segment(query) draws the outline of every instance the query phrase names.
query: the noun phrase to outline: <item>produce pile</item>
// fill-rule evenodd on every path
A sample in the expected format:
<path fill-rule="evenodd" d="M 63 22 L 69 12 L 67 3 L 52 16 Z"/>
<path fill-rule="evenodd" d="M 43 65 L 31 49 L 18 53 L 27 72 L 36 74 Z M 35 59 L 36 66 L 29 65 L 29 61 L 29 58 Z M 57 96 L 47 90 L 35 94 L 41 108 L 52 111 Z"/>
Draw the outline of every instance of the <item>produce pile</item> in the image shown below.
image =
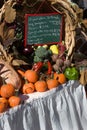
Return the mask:
<path fill-rule="evenodd" d="M 36 92 L 44 92 L 57 87 L 69 81 L 70 80 L 79 80 L 81 84 L 86 85 L 87 83 L 87 72 L 86 67 L 87 69 L 86 53 L 84 57 L 84 61 L 78 58 L 76 59 L 74 58 L 79 57 L 77 52 L 78 48 L 73 52 L 73 58 L 71 55 L 72 51 L 69 51 L 69 44 L 68 48 L 66 45 L 67 41 L 66 37 L 60 44 L 53 44 L 53 43 L 48 45 L 44 44 L 43 46 L 39 46 L 29 45 L 25 47 L 24 46 L 24 24 L 22 18 L 19 14 L 20 14 L 20 10 L 24 8 L 22 6 L 26 4 L 21 2 L 24 2 L 19 0 L 16 3 L 16 1 L 9 0 L 5 2 L 0 10 L 0 113 L 4 112 L 10 108 L 14 107 L 25 102 L 24 101 L 20 96 L 25 95 Z M 82 35 L 84 33 L 83 38 L 82 36 L 82 40 L 86 35 L 85 31 L 86 29 L 87 28 L 81 26 L 78 28 L 82 31 Z M 80 57 L 83 56 L 81 52 L 80 53 Z M 74 45 L 71 49 L 72 50 L 74 49 Z M 70 39 L 68 43 L 72 43 L 71 42 Z M 86 25 L 83 22 L 82 25 Z M 76 40 L 74 37 L 71 40 L 73 39 Z M 77 38 L 77 42 L 78 42 L 78 36 Z M 68 22 L 67 25 L 69 25 Z"/>

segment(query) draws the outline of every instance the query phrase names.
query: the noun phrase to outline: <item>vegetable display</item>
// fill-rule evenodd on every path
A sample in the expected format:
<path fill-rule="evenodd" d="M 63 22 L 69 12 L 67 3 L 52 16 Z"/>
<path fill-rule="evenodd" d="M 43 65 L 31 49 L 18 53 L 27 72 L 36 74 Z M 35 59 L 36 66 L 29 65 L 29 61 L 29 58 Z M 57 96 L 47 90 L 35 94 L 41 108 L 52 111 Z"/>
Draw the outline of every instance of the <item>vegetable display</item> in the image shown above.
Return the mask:
<path fill-rule="evenodd" d="M 36 92 L 45 92 L 50 90 L 56 88 L 65 83 L 69 80 L 78 80 L 79 78 L 79 70 L 77 70 L 75 66 L 72 66 L 71 61 L 71 60 L 65 58 L 66 56 L 65 50 L 65 46 L 63 45 L 51 45 L 53 44 L 46 46 L 46 45 L 34 47 L 33 45 L 33 50 L 32 54 L 29 55 L 33 57 L 32 62 L 33 63 L 28 64 L 28 66 L 25 70 L 25 68 L 18 67 L 18 69 L 14 69 L 14 66 L 10 65 L 8 62 L 4 62 L 4 60 L 1 60 L 0 63 L 1 66 L 0 73 L 1 78 L 0 79 L 1 81 L 0 94 L 2 98 L 5 98 L 8 103 L 8 104 L 6 107 L 5 104 L 0 103 L 2 104 L 0 110 L 1 113 L 5 111 L 10 108 L 12 108 L 16 106 L 21 104 L 21 103 L 26 101 L 26 100 L 21 98 L 20 95 L 25 95 L 30 94 Z"/>
<path fill-rule="evenodd" d="M 63 40 L 60 36 L 61 42 L 57 43 L 58 42 L 55 43 L 51 42 L 47 44 L 45 43 L 38 45 L 38 42 L 35 46 L 33 42 L 32 45 L 24 45 L 24 15 L 27 10 L 26 8 L 30 9 L 32 9 L 27 7 L 26 1 L 24 2 L 20 0 L 16 2 L 11 0 L 6 0 L 3 6 L 1 7 L 0 12 L 0 113 L 4 112 L 10 108 L 12 108 L 21 104 L 22 104 L 22 96 L 30 94 L 36 92 L 43 92 L 50 91 L 50 89 L 54 89 L 67 82 L 70 80 L 79 80 L 81 84 L 86 85 L 87 85 L 87 63 L 83 64 L 79 63 L 79 68 L 75 60 L 75 58 L 78 59 L 78 55 L 72 59 L 72 54 L 74 49 L 76 49 L 75 47 L 75 43 L 76 39 L 74 38 L 76 33 L 75 33 L 78 22 L 83 20 L 77 17 L 77 15 L 82 16 L 81 11 L 76 5 L 76 11 L 74 4 L 69 4 L 69 2 L 66 2 L 62 0 L 57 2 L 61 6 L 55 6 L 54 5 L 54 9 L 57 11 L 62 11 L 64 15 L 64 21 L 66 21 L 64 27 L 65 27 L 64 31 Z M 86 28 L 83 28 L 81 32 L 86 38 L 87 40 L 87 38 L 82 31 Z M 84 59 L 79 56 L 79 60 Z M 24 10 L 20 12 L 20 8 Z M 31 15 L 34 12 L 30 11 Z M 16 18 L 16 11 L 18 16 Z M 25 101 L 23 98 L 23 103 L 25 103 Z M 55 2 L 51 2 L 55 4 L 57 3 Z M 79 25 L 80 27 L 82 23 L 80 23 Z M 82 69 L 83 65 L 85 67 Z M 56 7 L 59 9 L 57 10 Z M 65 7 L 66 4 L 66 9 Z M 10 14 L 8 13 L 11 12 Z M 68 15 L 69 12 L 69 17 Z M 81 26 L 80 28 L 81 31 Z M 55 28 L 54 31 L 55 33 Z M 82 53 L 77 53 L 80 54 Z"/>

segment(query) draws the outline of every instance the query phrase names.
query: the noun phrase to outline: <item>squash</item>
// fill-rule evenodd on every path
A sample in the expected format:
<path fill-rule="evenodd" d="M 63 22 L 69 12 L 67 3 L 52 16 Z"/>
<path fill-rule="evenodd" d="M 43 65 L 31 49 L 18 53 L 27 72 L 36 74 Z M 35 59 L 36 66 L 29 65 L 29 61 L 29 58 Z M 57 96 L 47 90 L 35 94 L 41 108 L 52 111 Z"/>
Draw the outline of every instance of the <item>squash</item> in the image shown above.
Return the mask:
<path fill-rule="evenodd" d="M 21 79 L 17 72 L 15 70 L 9 63 L 2 60 L 0 60 L 0 75 L 4 80 L 6 83 L 11 83 L 15 88 L 16 89 L 20 89 L 21 87 Z"/>
<path fill-rule="evenodd" d="M 14 95 L 15 93 L 15 89 L 13 85 L 9 83 L 7 84 L 5 84 L 1 86 L 0 91 L 2 92 L 0 92 L 2 97 L 4 98 L 8 98 Z"/>

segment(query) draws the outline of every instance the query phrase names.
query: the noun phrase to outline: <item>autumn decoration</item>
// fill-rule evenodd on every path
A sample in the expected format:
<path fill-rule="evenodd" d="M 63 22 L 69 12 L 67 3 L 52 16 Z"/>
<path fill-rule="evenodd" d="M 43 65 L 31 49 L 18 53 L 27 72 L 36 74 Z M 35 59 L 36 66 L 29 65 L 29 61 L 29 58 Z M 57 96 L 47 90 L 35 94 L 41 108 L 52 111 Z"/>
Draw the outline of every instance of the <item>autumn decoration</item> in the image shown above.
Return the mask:
<path fill-rule="evenodd" d="M 35 83 L 38 79 L 39 77 L 37 72 L 33 70 L 26 70 L 25 73 L 25 78 L 30 82 Z"/>
<path fill-rule="evenodd" d="M 34 92 L 35 90 L 35 85 L 33 83 L 29 82 L 30 83 L 25 83 L 22 88 L 22 93 L 25 94 L 29 94 Z"/>
<path fill-rule="evenodd" d="M 10 107 L 14 107 L 20 105 L 21 103 L 21 98 L 18 96 L 11 96 L 8 100 L 9 105 Z"/>
<path fill-rule="evenodd" d="M 47 82 L 43 80 L 38 80 L 35 84 L 35 88 L 37 92 L 45 92 L 48 88 Z"/>
<path fill-rule="evenodd" d="M 66 78 L 64 74 L 63 73 L 59 73 L 58 75 L 58 73 L 54 73 L 54 79 L 55 79 L 61 84 L 67 83 L 66 82 Z"/>
<path fill-rule="evenodd" d="M 10 84 L 5 84 L 1 86 L 1 96 L 5 98 L 8 98 L 14 95 L 15 93 L 15 89 L 13 85 L 9 83 Z"/>
<path fill-rule="evenodd" d="M 48 89 L 58 88 L 57 87 L 59 86 L 59 82 L 55 79 L 48 79 L 47 81 Z"/>
<path fill-rule="evenodd" d="M 63 1 L 65 0 L 57 1 L 57 2 L 61 6 L 55 6 L 53 3 L 57 3 L 53 2 L 54 0 L 48 1 L 50 2 L 52 1 L 52 5 L 53 10 L 62 12 L 61 11 L 61 9 L 64 13 L 65 23 L 64 28 L 65 26 L 62 42 L 57 44 L 53 43 L 52 43 L 40 45 L 24 45 L 24 15 L 26 14 L 27 8 L 30 10 L 26 5 L 26 0 L 23 2 L 18 2 L 11 0 L 5 0 L 3 5 L 0 10 L 0 113 L 2 113 L 12 108 L 21 104 L 22 106 L 22 102 L 20 96 L 21 95 L 25 95 L 29 96 L 31 94 L 39 92 L 39 93 L 43 93 L 50 90 L 55 89 L 61 85 L 65 84 L 70 80 L 78 80 L 82 85 L 86 86 L 87 84 L 87 48 L 84 52 L 83 50 L 87 47 L 87 28 L 83 25 L 85 24 L 82 19 L 82 9 L 81 9 L 76 5 L 77 6 L 72 5 L 68 2 Z M 79 37 L 74 36 L 78 34 L 78 29 L 81 34 L 81 36 Z M 82 45 L 86 46 L 85 47 L 84 46 L 82 50 Z M 16 7 L 20 7 L 17 10 Z M 20 11 L 22 7 L 23 11 Z M 80 44 L 80 50 L 78 47 Z M 65 2 L 67 6 L 65 7 Z M 80 24 L 78 24 L 79 22 L 80 20 Z M 71 68 L 73 69 L 71 72 Z M 55 8 L 57 7 L 58 9 Z M 76 8 L 77 10 L 74 9 Z M 85 41 L 84 43 L 82 42 Z"/>
<path fill-rule="evenodd" d="M 7 110 L 8 106 L 8 100 L 6 98 L 0 97 L 0 113 L 5 112 Z"/>

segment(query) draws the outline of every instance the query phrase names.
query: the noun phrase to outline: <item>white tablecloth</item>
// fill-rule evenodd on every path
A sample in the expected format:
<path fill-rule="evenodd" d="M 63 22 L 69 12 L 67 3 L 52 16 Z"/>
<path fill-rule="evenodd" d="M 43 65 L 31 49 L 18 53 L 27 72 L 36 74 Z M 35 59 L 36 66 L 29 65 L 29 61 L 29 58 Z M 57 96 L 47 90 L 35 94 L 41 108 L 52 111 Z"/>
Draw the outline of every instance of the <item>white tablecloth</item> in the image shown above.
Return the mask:
<path fill-rule="evenodd" d="M 87 104 L 85 92 L 84 87 L 81 85 L 80 85 L 78 81 L 70 81 L 62 86 L 61 86 L 56 89 L 51 90 L 43 93 L 38 93 L 30 94 L 29 97 L 30 97 L 25 104 L 19 106 L 12 109 L 11 109 L 3 114 L 0 115 L 0 130 L 87 130 Z"/>

